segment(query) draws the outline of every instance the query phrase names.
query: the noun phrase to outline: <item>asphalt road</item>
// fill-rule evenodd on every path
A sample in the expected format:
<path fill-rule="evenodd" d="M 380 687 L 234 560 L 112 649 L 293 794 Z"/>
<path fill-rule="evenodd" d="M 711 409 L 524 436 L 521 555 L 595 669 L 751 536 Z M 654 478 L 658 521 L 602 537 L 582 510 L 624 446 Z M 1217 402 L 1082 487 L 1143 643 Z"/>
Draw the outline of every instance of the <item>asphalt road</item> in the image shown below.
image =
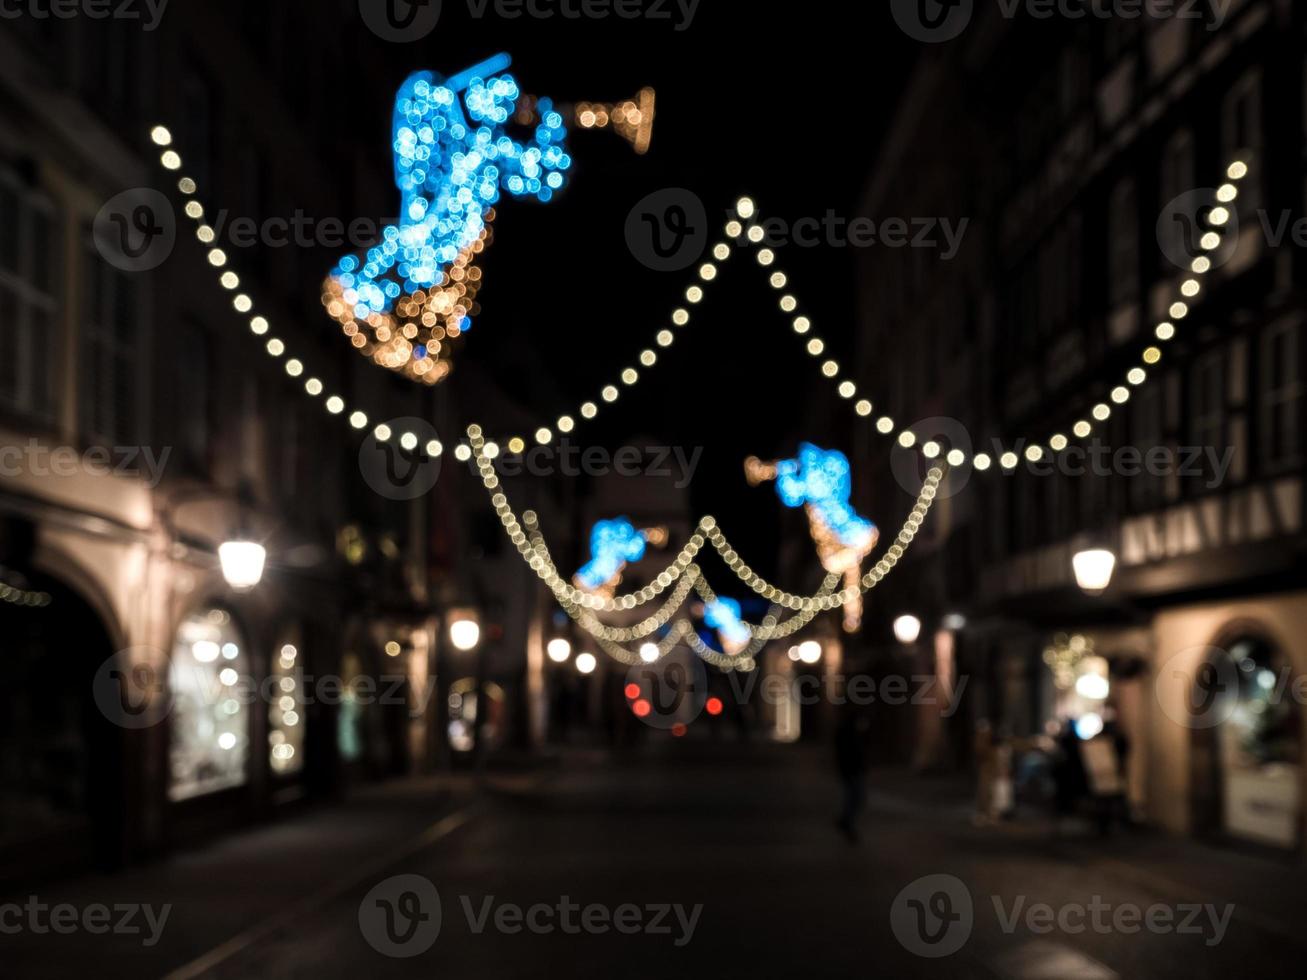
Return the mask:
<path fill-rule="evenodd" d="M 256 926 L 188 962 L 175 976 L 358 978 L 369 977 L 1045 977 L 1228 977 L 1237 971 L 1260 977 L 1298 975 L 1304 949 L 1293 932 L 1209 889 L 1199 892 L 1146 868 L 1147 861 L 1114 862 L 1112 841 L 1079 846 L 1071 855 L 1039 834 L 972 827 L 964 800 L 873 786 L 860 845 L 852 846 L 835 831 L 836 786 L 824 755 L 803 750 L 680 744 L 610 761 L 575 761 L 561 772 L 453 811 L 418 836 L 336 856 L 330 884 L 283 906 Z"/>

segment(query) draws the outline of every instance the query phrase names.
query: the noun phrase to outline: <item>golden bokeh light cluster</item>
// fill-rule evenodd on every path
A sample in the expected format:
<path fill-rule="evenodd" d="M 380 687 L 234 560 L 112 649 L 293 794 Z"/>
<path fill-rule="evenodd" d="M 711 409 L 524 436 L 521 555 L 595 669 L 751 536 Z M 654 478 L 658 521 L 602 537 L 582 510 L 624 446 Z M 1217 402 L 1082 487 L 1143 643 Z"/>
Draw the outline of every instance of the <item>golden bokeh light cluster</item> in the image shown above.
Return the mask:
<path fill-rule="evenodd" d="M 453 344 L 463 333 L 466 320 L 480 312 L 476 299 L 482 280 L 482 271 L 476 261 L 491 241 L 494 209 L 486 211 L 486 226 L 476 241 L 462 251 L 435 287 L 403 296 L 396 301 L 393 313 L 373 313 L 362 320 L 357 319 L 346 290 L 333 276 L 324 283 L 322 301 L 329 315 L 338 322 L 352 346 L 377 364 L 417 382 L 433 385 L 445 379 L 452 369 L 449 355 Z M 413 356 L 419 350 L 425 356 Z"/>

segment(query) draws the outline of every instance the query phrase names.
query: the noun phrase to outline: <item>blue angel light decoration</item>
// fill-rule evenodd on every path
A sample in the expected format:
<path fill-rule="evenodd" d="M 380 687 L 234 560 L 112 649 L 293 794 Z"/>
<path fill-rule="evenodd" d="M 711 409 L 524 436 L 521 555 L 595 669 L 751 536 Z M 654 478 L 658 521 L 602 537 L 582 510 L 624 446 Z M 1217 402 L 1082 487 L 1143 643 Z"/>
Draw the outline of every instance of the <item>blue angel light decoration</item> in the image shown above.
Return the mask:
<path fill-rule="evenodd" d="M 573 162 L 567 148 L 568 120 L 550 99 L 524 95 L 508 69 L 512 59 L 503 53 L 447 79 L 430 70 L 413 73 L 400 87 L 394 103 L 391 147 L 400 202 L 398 222 L 384 228 L 381 242 L 362 255 L 345 255 L 331 272 L 322 293 L 325 306 L 355 347 L 382 365 L 424 383 L 435 384 L 449 374 L 448 345 L 468 329 L 477 310 L 475 301 L 482 277 L 475 260 L 489 243 L 496 206 L 504 195 L 547 202 L 565 186 Z M 648 147 L 654 111 L 652 90 L 644 90 L 636 99 L 614 105 L 581 104 L 566 111 L 583 128 L 613 127 L 642 153 Z"/>
<path fill-rule="evenodd" d="M 844 629 L 853 633 L 860 626 L 862 608 L 861 593 L 857 590 L 861 576 L 861 562 L 876 546 L 880 534 L 875 524 L 858 514 L 851 505 L 851 467 L 846 456 L 838 451 L 824 450 L 810 443 L 801 443 L 797 458 L 767 464 L 752 456 L 745 463 L 746 475 L 751 485 L 775 480 L 778 496 L 787 507 L 805 509 L 821 563 L 828 572 L 843 575 L 845 588 L 854 588 L 856 594 L 844 607 Z"/>
<path fill-rule="evenodd" d="M 727 654 L 735 655 L 748 646 L 753 636 L 743 622 L 740 603 L 734 599 L 717 597 L 714 601 L 705 603 L 703 615 L 706 624 L 710 627 L 716 629 L 723 649 Z"/>
<path fill-rule="evenodd" d="M 643 559 L 648 543 L 659 545 L 667 540 L 664 528 L 637 530 L 627 518 L 619 518 L 597 522 L 592 530 L 590 540 L 591 560 L 580 569 L 574 578 L 575 587 L 596 593 L 611 593 L 621 581 L 621 573 L 628 564 Z"/>

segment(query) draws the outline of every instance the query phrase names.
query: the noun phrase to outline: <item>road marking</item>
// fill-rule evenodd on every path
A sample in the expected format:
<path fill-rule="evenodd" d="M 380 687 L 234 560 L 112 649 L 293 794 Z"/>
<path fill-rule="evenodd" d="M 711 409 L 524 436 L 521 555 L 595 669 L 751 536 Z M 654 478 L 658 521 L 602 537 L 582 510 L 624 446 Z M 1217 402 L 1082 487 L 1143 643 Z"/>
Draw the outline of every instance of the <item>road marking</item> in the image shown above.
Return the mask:
<path fill-rule="evenodd" d="M 387 854 L 297 903 L 287 906 L 282 912 L 239 934 L 166 975 L 165 980 L 193 980 L 211 971 L 255 944 L 279 932 L 296 919 L 316 911 L 331 901 L 340 897 L 416 853 L 448 836 L 467 823 L 483 804 L 476 802 L 442 818 L 423 832 Z"/>

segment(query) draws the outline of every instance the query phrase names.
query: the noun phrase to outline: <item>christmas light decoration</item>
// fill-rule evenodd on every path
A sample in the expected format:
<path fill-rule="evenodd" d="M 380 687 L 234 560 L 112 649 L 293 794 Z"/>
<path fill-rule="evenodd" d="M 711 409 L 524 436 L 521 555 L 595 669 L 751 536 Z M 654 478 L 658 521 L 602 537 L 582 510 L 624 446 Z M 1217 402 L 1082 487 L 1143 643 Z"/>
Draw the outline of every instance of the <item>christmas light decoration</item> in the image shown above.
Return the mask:
<path fill-rule="evenodd" d="M 915 445 L 929 461 L 935 458 L 928 451 L 937 448 L 951 467 L 970 466 L 975 472 L 999 472 L 1009 476 L 1018 471 L 1019 458 L 1013 452 L 999 455 L 1012 464 L 995 469 L 992 454 L 982 452 L 969 455 L 958 447 L 941 447 L 933 441 L 917 442 L 914 434 L 900 429 L 891 417 L 874 417 L 875 431 L 902 442 L 907 432 L 908 449 Z M 750 197 L 741 198 L 726 226 L 727 239 L 712 246 L 713 257 L 723 263 L 743 248 L 760 244 L 765 237 L 756 206 Z M 181 177 L 176 188 L 188 197 L 186 213 L 197 222 L 197 235 L 204 244 L 212 244 L 216 233 L 201 220 L 205 210 L 191 197 L 199 191 L 193 178 Z M 857 417 L 871 420 L 875 405 L 866 397 L 853 400 L 858 390 L 855 382 L 839 376 L 838 371 L 831 379 L 841 397 L 850 402 Z M 794 333 L 804 339 L 809 355 L 819 357 L 825 349 L 825 341 L 814 334 L 811 317 L 799 313 L 791 320 Z M 1076 439 L 1088 439 L 1097 423 L 1107 422 L 1113 412 L 1110 406 L 1100 402 L 1091 412 L 1093 421 L 1082 417 L 1070 426 Z M 1219 188 L 1225 202 L 1234 201 L 1239 192 L 1236 184 L 1249 174 L 1246 163 L 1238 159 L 1229 165 L 1225 174 L 1230 182 Z M 700 284 L 686 290 L 686 300 L 692 304 L 703 301 L 706 283 L 719 277 L 717 268 L 709 263 L 699 269 Z M 1220 248 L 1229 223 L 1211 228 L 1202 237 L 1201 246 L 1208 253 Z M 554 424 L 559 435 L 572 435 L 580 424 L 576 416 L 563 413 Z M 1175 323 L 1163 320 L 1155 328 L 1156 340 L 1165 344 L 1177 336 Z M 268 318 L 255 314 L 249 321 L 251 331 L 260 338 L 270 332 Z M 314 376 L 304 381 L 304 392 L 313 399 L 324 395 L 324 383 Z M 155 126 L 150 136 L 159 147 L 170 147 L 172 136 L 165 126 Z M 168 148 L 160 158 L 166 169 L 177 170 L 183 165 L 179 153 Z M 671 315 L 672 325 L 681 329 L 690 323 L 689 309 L 678 306 Z M 1161 362 L 1162 348 L 1152 345 L 1143 352 L 1143 365 L 1150 367 Z M 339 395 L 331 395 L 323 402 L 331 415 L 342 415 L 346 405 Z M 1047 439 L 1048 448 L 1058 453 L 1070 445 L 1068 436 L 1058 432 Z M 600 408 L 595 401 L 585 401 L 579 409 L 580 420 L 595 420 Z M 1130 368 L 1126 380 L 1133 386 L 1143 385 L 1149 376 L 1144 367 Z M 1214 267 L 1205 255 L 1194 259 L 1191 271 L 1196 277 L 1206 274 Z M 779 300 L 780 309 L 788 314 L 798 311 L 797 297 L 784 291 Z M 676 332 L 660 327 L 655 338 L 657 347 L 667 347 L 675 342 Z M 767 273 L 772 289 L 785 290 L 790 281 L 780 270 Z M 276 359 L 286 353 L 284 342 L 275 337 L 267 341 L 266 352 Z M 400 445 L 407 453 L 422 449 L 411 432 L 401 435 Z M 549 444 L 556 430 L 543 424 L 537 430 L 539 444 Z M 758 252 L 759 265 L 772 266 L 777 258 L 769 248 Z M 305 371 L 301 361 L 294 359 L 287 362 L 288 374 L 296 378 Z M 461 462 L 471 458 L 471 449 L 462 443 L 453 450 Z M 219 267 L 227 261 L 221 250 L 211 249 L 210 256 Z M 650 368 L 661 361 L 647 359 L 652 347 L 641 354 L 641 363 Z M 367 414 L 358 411 L 350 418 L 363 420 L 358 429 L 366 426 Z M 1042 453 L 1042 445 L 1038 439 L 1028 441 L 1033 451 Z M 615 384 L 604 388 L 617 391 Z"/>
<path fill-rule="evenodd" d="M 430 385 L 449 375 L 449 346 L 471 327 L 482 276 L 476 260 L 490 243 L 496 205 L 503 194 L 548 203 L 565 185 L 573 162 L 566 146 L 569 118 L 583 129 L 611 127 L 640 153 L 648 151 L 655 111 L 654 90 L 644 88 L 635 99 L 615 104 L 584 103 L 561 112 L 550 99 L 524 95 L 508 69 L 512 58 L 501 53 L 446 80 L 430 70 L 411 74 L 396 94 L 392 123 L 393 176 L 401 195 L 399 224 L 385 227 L 381 241 L 363 256 L 343 256 L 326 281 L 321 301 L 353 345 L 380 365 Z"/>
<path fill-rule="evenodd" d="M 628 563 L 637 562 L 643 558 L 650 538 L 657 538 L 657 531 L 639 531 L 625 518 L 597 522 L 592 530 L 590 540 L 591 560 L 578 571 L 574 580 L 578 587 L 593 593 L 611 594 L 621 580 L 621 574 Z"/>
<path fill-rule="evenodd" d="M 765 464 L 754 456 L 745 462 L 746 476 L 751 486 L 768 481 L 775 481 L 778 496 L 788 508 L 805 508 L 822 565 L 830 573 L 843 575 L 847 585 L 857 584 L 861 574 L 861 562 L 875 546 L 879 538 L 879 531 L 873 523 L 860 516 L 851 506 L 851 468 L 847 458 L 840 452 L 821 449 L 809 443 L 801 443 L 798 458 Z M 860 593 L 845 606 L 844 626 L 847 632 L 856 631 L 861 621 L 861 603 Z"/>
<path fill-rule="evenodd" d="M 746 647 L 753 637 L 741 620 L 741 607 L 738 601 L 727 598 L 719 598 L 704 605 L 704 620 L 707 625 L 717 630 L 724 651 L 729 654 L 735 654 Z"/>
<path fill-rule="evenodd" d="M 643 622 L 658 621 L 652 632 L 667 628 L 658 649 L 666 651 L 682 640 L 706 661 L 726 669 L 752 670 L 752 657 L 767 641 L 792 635 L 822 612 L 861 601 L 861 594 L 879 584 L 903 555 L 929 512 L 945 470 L 933 464 L 916 503 L 891 547 L 872 569 L 859 577 L 856 566 L 828 579 L 819 593 L 802 597 L 779 589 L 753 572 L 731 547 L 711 516 L 703 518 L 673 563 L 641 589 L 624 596 L 604 596 L 577 589 L 562 579 L 539 538 L 526 535 L 499 488 L 491 461 L 498 453 L 496 444 L 485 439 L 478 426 L 470 426 L 467 441 L 454 447 L 454 456 L 463 462 L 474 458 L 498 515 L 521 555 L 575 620 L 594 611 L 630 610 L 653 601 L 680 579 L 685 580 L 663 611 Z M 759 627 L 740 621 L 754 639 L 735 657 L 715 652 L 701 642 L 688 620 L 669 621 L 684 596 L 677 594 L 693 586 L 707 604 L 715 600 L 692 560 L 706 543 L 711 543 L 728 567 L 746 586 L 774 605 Z M 969 454 L 900 428 L 888 415 L 874 418 L 875 430 L 933 462 L 941 456 L 952 468 L 970 464 L 978 473 L 992 470 L 995 461 L 988 453 Z M 726 226 L 727 240 L 712 246 L 713 258 L 724 263 L 741 248 L 760 244 L 765 238 L 753 200 L 741 198 Z M 841 377 L 839 363 L 828 358 L 819 366 L 859 418 L 873 418 L 874 406 L 868 398 L 855 398 L 859 389 L 851 379 Z M 196 235 L 205 246 L 214 243 L 215 231 L 203 222 L 204 208 L 192 197 L 199 191 L 193 178 L 182 176 L 176 186 L 187 197 L 185 213 L 197 222 Z M 792 319 L 793 332 L 802 338 L 809 356 L 820 358 L 827 347 L 807 316 L 799 314 Z M 1112 415 L 1112 405 L 1102 401 L 1070 428 L 1075 437 L 1083 440 Z M 163 149 L 160 162 L 167 170 L 181 170 L 182 160 L 166 127 L 156 126 L 150 136 Z M 785 291 L 790 280 L 776 265 L 776 252 L 762 247 L 755 256 L 773 289 Z M 356 409 L 347 415 L 345 399 L 333 394 L 323 400 L 329 414 L 346 416 L 355 430 L 368 428 L 368 415 Z M 1174 322 L 1190 314 L 1189 305 L 1177 300 L 1171 308 L 1171 319 L 1156 325 L 1157 342 L 1166 344 L 1178 334 Z M 706 284 L 719 278 L 719 267 L 707 262 L 699 268 L 699 283 L 686 290 L 685 300 L 692 305 L 703 301 Z M 1221 201 L 1233 201 L 1249 168 L 1240 160 L 1226 168 L 1230 183 L 1220 188 Z M 405 451 L 440 455 L 444 447 L 434 440 L 423 450 L 415 434 L 401 432 L 398 445 Z M 1227 223 L 1215 222 L 1202 238 L 1202 248 L 1209 252 L 1221 246 Z M 612 641 L 599 640 L 605 650 L 626 664 L 640 659 Z M 1011 451 L 999 453 L 999 472 L 1016 473 L 1021 458 Z M 251 315 L 250 332 L 263 339 L 272 329 L 265 315 Z M 270 336 L 263 345 L 267 354 L 277 359 L 288 353 L 283 339 Z M 325 396 L 323 381 L 310 375 L 303 383 L 305 393 L 313 399 Z M 1134 388 L 1147 382 L 1150 372 L 1137 366 L 1128 370 L 1126 382 Z M 576 417 L 564 413 L 554 424 L 558 433 L 570 435 L 578 425 Z M 1161 362 L 1163 349 L 1153 344 L 1143 352 L 1142 363 L 1149 368 Z M 840 547 L 857 549 L 826 524 L 835 541 L 828 541 L 825 549 L 838 556 Z M 800 304 L 791 292 L 783 292 L 778 303 L 785 314 L 796 313 Z M 1060 453 L 1070 443 L 1067 436 L 1058 432 L 1047 439 L 1047 449 Z M 1212 270 L 1211 260 L 1201 255 L 1192 262 L 1192 276 L 1201 276 Z M 690 323 L 690 311 L 683 306 L 672 311 L 672 326 L 680 328 Z M 306 371 L 303 361 L 291 357 L 284 363 L 289 376 L 297 379 Z M 580 406 L 580 418 L 587 421 L 598 417 L 599 404 L 589 400 Z M 1183 296 L 1194 297 L 1202 288 L 1197 279 L 1184 279 L 1179 288 Z M 657 347 L 670 347 L 677 334 L 662 327 L 656 335 Z M 1027 460 L 1043 459 L 1044 445 L 1035 440 L 1024 450 Z M 555 427 L 540 425 L 535 440 L 544 446 L 554 438 Z M 220 271 L 228 260 L 220 249 L 210 248 L 209 262 Z M 652 368 L 660 361 L 651 347 L 639 355 L 642 367 Z M 253 312 L 253 299 L 241 293 L 233 305 L 240 312 Z M 222 288 L 233 289 L 240 283 L 233 272 L 219 272 Z M 603 403 L 616 402 L 621 389 L 614 384 L 603 387 Z M 1129 399 L 1129 387 L 1114 389 L 1111 401 L 1119 405 Z M 641 375 L 632 368 L 622 371 L 621 382 L 634 385 Z M 388 441 L 394 434 L 383 424 L 372 431 L 379 440 Z M 798 613 L 783 622 L 775 615 L 782 607 Z M 526 443 L 516 436 L 503 441 L 510 446 Z M 629 128 L 615 127 L 636 144 Z M 847 583 L 842 590 L 833 591 L 840 577 Z M 488 217 L 481 233 L 488 234 Z"/>
<path fill-rule="evenodd" d="M 29 589 L 26 579 L 16 573 L 11 573 L 0 567 L 0 602 L 18 606 L 33 608 L 43 608 L 53 603 L 53 597 L 47 592 Z"/>

